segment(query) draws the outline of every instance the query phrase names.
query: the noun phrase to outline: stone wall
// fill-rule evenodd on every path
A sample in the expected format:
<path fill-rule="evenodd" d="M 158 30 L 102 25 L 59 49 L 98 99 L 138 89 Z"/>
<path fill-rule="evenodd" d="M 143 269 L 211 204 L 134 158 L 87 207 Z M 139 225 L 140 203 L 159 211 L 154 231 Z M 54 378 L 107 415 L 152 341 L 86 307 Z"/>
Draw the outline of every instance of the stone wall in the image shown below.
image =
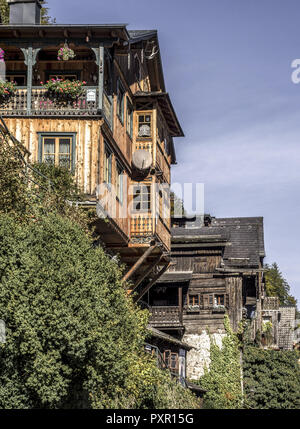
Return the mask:
<path fill-rule="evenodd" d="M 192 380 L 196 380 L 200 378 L 204 373 L 205 368 L 209 368 L 210 362 L 210 350 L 211 340 L 215 342 L 221 349 L 222 345 L 222 340 L 226 334 L 221 330 L 217 333 L 211 334 L 211 339 L 208 333 L 204 329 L 201 333 L 197 334 L 184 334 L 183 341 L 194 348 L 187 353 L 187 378 Z"/>

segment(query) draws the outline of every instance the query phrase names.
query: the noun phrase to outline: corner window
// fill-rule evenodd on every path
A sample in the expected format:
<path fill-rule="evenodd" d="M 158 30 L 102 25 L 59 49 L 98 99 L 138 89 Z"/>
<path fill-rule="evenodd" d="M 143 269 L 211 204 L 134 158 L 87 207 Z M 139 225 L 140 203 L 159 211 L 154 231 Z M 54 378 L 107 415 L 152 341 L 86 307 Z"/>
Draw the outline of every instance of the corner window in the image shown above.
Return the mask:
<path fill-rule="evenodd" d="M 111 184 L 112 182 L 112 152 L 111 150 L 105 142 L 104 157 L 104 180 L 107 184 Z"/>
<path fill-rule="evenodd" d="M 75 135 L 42 134 L 40 134 L 39 145 L 39 162 L 44 162 L 48 164 L 59 166 L 71 170 L 74 168 L 75 158 Z"/>
<path fill-rule="evenodd" d="M 133 189 L 133 212 L 136 213 L 146 213 L 150 212 L 151 206 L 151 186 L 149 185 L 135 185 Z"/>
<path fill-rule="evenodd" d="M 124 107 L 125 91 L 120 81 L 121 80 L 118 80 L 117 93 L 117 114 L 122 124 L 124 124 Z"/>
<path fill-rule="evenodd" d="M 131 139 L 132 139 L 133 135 L 133 110 L 132 106 L 127 98 L 127 119 L 126 128 L 127 132 Z"/>
<path fill-rule="evenodd" d="M 138 137 L 141 138 L 151 138 L 152 136 L 152 119 L 151 114 L 139 114 L 138 117 Z"/>

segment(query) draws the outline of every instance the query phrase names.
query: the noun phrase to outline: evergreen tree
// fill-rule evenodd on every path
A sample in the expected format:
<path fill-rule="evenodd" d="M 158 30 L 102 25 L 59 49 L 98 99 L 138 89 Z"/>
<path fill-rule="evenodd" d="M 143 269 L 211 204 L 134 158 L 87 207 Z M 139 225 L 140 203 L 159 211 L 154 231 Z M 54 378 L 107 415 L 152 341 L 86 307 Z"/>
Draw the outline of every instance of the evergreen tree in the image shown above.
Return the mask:
<path fill-rule="evenodd" d="M 288 283 L 282 274 L 276 262 L 271 265 L 265 265 L 265 284 L 266 292 L 267 296 L 277 296 L 279 299 L 280 305 L 296 305 L 297 303 L 296 299 L 290 294 L 290 287 Z"/>

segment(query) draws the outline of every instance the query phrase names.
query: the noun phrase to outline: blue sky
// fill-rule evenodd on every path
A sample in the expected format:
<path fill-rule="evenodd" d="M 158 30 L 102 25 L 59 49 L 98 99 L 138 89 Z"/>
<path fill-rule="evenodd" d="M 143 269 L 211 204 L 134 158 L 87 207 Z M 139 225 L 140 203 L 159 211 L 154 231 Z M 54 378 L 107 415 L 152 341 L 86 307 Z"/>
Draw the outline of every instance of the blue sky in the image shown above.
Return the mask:
<path fill-rule="evenodd" d="M 178 164 L 173 170 L 173 182 L 203 182 L 205 186 L 205 211 L 217 217 L 246 216 L 264 216 L 267 262 L 276 261 L 291 286 L 292 293 L 300 300 L 300 265 L 299 261 L 300 235 L 300 203 L 298 194 L 300 185 L 300 84 L 296 85 L 291 82 L 291 62 L 300 56 L 300 37 L 299 28 L 300 4 L 298 0 L 153 0 L 84 0 L 49 0 L 51 15 L 56 17 L 58 23 L 128 23 L 128 29 L 158 29 L 166 83 L 185 134 L 185 138 L 176 140 Z"/>

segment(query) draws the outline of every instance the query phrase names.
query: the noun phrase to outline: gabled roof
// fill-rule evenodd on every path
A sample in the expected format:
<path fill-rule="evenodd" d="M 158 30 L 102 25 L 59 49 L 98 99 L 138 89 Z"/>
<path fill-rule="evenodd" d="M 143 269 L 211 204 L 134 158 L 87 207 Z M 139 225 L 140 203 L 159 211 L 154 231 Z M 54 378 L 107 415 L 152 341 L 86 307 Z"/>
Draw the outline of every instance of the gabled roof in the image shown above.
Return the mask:
<path fill-rule="evenodd" d="M 187 246 L 194 247 L 198 245 L 202 247 L 208 246 L 223 247 L 223 261 L 226 268 L 258 268 L 260 264 L 260 258 L 265 256 L 264 240 L 263 221 L 263 217 L 254 217 L 248 218 L 212 218 L 211 226 L 203 226 L 196 228 L 180 227 L 176 228 L 172 228 L 172 247 Z"/>

